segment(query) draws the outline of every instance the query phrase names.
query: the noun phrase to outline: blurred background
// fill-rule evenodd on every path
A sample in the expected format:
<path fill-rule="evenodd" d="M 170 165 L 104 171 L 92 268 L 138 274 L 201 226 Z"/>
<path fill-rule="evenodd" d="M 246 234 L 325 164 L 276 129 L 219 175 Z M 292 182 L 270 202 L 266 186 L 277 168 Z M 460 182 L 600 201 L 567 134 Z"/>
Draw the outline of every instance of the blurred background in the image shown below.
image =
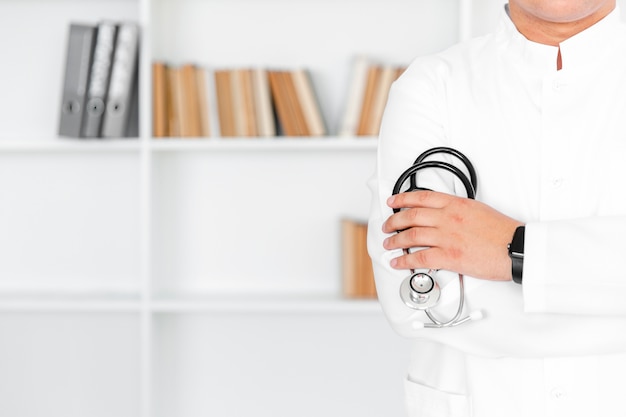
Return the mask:
<path fill-rule="evenodd" d="M 364 226 L 369 210 L 368 180 L 375 168 L 377 123 L 391 81 L 416 56 L 432 53 L 493 28 L 503 6 L 499 0 L 0 0 L 0 369 L 0 415 L 14 417 L 60 417 L 333 416 L 390 417 L 403 415 L 403 377 L 408 358 L 407 344 L 389 328 L 372 291 L 362 232 L 352 235 L 346 224 Z M 236 74 L 252 67 L 267 80 L 253 91 L 266 99 L 266 120 L 275 130 L 226 133 L 228 122 L 261 125 L 261 98 L 256 111 L 244 116 L 246 84 L 230 81 L 225 91 L 217 84 L 217 72 Z M 289 88 L 268 81 L 268 74 L 305 72 L 309 94 L 301 95 L 303 82 L 294 80 L 297 102 L 281 102 L 280 92 Z M 101 112 L 88 100 L 98 95 L 92 82 L 105 82 Z M 304 133 L 290 133 L 289 110 L 299 117 Z M 371 129 L 358 130 L 368 105 L 374 115 Z M 95 135 L 84 132 L 87 117 L 98 119 Z M 105 23 L 114 25 L 117 35 L 104 44 Z M 182 67 L 193 67 L 195 77 L 186 81 Z"/>

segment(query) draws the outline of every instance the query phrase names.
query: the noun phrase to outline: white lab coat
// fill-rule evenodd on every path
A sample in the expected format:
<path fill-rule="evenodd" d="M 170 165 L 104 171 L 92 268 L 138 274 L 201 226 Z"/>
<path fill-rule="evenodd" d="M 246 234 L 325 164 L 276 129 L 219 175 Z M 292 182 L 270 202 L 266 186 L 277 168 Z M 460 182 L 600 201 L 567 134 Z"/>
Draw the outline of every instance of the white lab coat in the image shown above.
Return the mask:
<path fill-rule="evenodd" d="M 376 173 L 370 184 L 373 195 L 368 246 L 374 265 L 378 295 L 391 326 L 414 344 L 407 385 L 410 415 L 429 416 L 626 416 L 626 403 L 619 393 L 626 392 L 626 258 L 626 30 L 616 10 L 599 23 L 560 44 L 563 69 L 556 71 L 557 48 L 530 42 L 519 33 L 504 11 L 497 31 L 432 56 L 417 58 L 392 86 L 381 129 Z M 478 172 L 478 199 L 527 225 L 523 286 L 510 282 L 492 282 L 466 277 L 466 298 L 469 308 L 484 311 L 484 319 L 448 329 L 418 329 L 413 324 L 416 319 L 426 321 L 424 314 L 405 307 L 399 296 L 399 288 L 408 271 L 392 271 L 388 261 L 402 252 L 383 250 L 381 224 L 391 213 L 385 202 L 399 176 L 423 150 L 435 146 L 452 146 L 469 156 Z M 442 317 L 451 316 L 458 300 L 458 284 L 453 273 L 444 274 L 442 300 L 436 310 Z"/>

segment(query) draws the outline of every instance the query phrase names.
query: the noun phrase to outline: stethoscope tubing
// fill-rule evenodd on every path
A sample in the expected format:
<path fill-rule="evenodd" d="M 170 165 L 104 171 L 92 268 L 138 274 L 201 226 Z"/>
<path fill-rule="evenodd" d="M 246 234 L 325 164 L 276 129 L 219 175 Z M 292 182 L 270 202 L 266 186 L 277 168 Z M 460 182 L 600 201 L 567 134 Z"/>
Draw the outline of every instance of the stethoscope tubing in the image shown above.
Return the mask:
<path fill-rule="evenodd" d="M 432 155 L 440 153 L 447 154 L 454 156 L 460 160 L 467 169 L 470 177 L 470 181 L 476 194 L 477 190 L 477 177 L 476 172 L 470 160 L 462 153 L 455 148 L 447 147 L 435 147 L 429 149 L 425 151 L 417 157 L 413 165 L 418 164 L 422 162 L 427 158 Z"/>
<path fill-rule="evenodd" d="M 411 185 L 407 191 L 427 190 L 424 188 L 419 187 L 415 184 L 416 180 L 416 174 L 422 170 L 432 168 L 443 169 L 455 175 L 463 184 L 467 194 L 467 198 L 475 199 L 476 187 L 468 177 L 457 167 L 449 163 L 442 161 L 423 161 L 413 165 L 404 171 L 399 177 L 394 186 L 392 193 L 393 195 L 400 194 L 402 187 L 407 180 L 411 177 Z M 394 209 L 394 212 L 398 212 L 401 209 Z M 469 170 L 471 175 L 473 169 Z"/>
<path fill-rule="evenodd" d="M 464 280 L 462 274 L 458 274 L 459 286 L 459 305 L 455 316 L 447 321 L 442 321 L 435 317 L 431 309 L 426 309 L 425 312 L 428 317 L 433 323 L 425 323 L 423 327 L 433 327 L 437 328 L 448 327 L 453 327 L 463 323 L 471 319 L 469 316 L 462 319 L 461 320 L 461 316 L 463 312 L 464 304 Z"/>

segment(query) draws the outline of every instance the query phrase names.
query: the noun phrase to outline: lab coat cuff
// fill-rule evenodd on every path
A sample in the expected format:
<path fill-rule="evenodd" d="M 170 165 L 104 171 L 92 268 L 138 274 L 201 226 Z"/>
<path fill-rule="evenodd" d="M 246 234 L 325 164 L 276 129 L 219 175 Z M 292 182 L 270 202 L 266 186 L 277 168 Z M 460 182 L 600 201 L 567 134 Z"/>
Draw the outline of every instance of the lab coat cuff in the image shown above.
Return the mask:
<path fill-rule="evenodd" d="M 546 281 L 545 272 L 547 269 L 547 233 L 546 228 L 539 223 L 528 223 L 526 226 L 524 252 L 524 261 L 523 282 L 522 286 L 524 307 L 524 312 L 545 312 L 547 307 L 546 296 Z"/>

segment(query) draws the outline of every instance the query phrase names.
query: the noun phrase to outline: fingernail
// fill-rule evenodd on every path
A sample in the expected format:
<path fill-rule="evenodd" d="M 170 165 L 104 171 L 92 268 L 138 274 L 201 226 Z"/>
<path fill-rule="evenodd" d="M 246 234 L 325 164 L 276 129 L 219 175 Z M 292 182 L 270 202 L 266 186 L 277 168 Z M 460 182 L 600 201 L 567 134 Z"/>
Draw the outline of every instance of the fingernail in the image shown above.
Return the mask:
<path fill-rule="evenodd" d="M 399 261 L 395 258 L 390 261 L 390 265 L 393 269 L 394 268 L 397 266 L 398 262 Z"/>
<path fill-rule="evenodd" d="M 390 196 L 387 200 L 387 205 L 390 206 L 392 205 L 395 199 L 395 195 Z"/>

